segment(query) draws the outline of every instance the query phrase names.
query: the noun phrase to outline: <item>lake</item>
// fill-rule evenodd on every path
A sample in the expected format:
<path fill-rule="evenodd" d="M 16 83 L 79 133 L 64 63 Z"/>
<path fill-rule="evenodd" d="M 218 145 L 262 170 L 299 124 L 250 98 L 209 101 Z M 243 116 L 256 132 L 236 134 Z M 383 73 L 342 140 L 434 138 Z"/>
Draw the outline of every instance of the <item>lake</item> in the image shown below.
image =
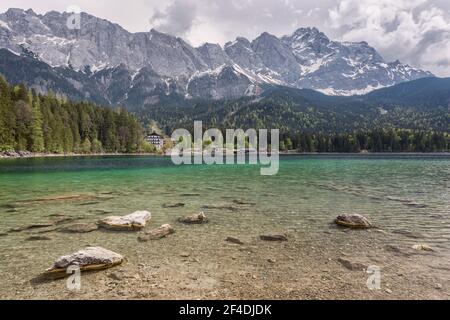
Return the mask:
<path fill-rule="evenodd" d="M 378 298 L 450 298 L 450 155 L 387 155 L 281 155 L 279 175 L 261 177 L 259 165 L 174 166 L 167 157 L 138 156 L 8 159 L 0 160 L 0 285 L 0 298 L 41 299 L 68 298 L 141 298 L 145 299 L 182 298 L 238 299 L 243 298 L 295 299 Z M 67 290 L 64 280 L 40 283 L 33 280 L 59 256 L 77 251 L 88 245 L 98 245 L 122 254 L 126 257 L 126 262 L 118 268 L 84 275 L 82 291 L 73 293 Z M 125 215 L 140 210 L 149 210 L 153 218 L 147 229 L 153 229 L 170 222 L 177 233 L 161 240 L 144 243 L 137 241 L 138 233 L 98 231 L 71 235 L 59 229 L 75 223 L 91 223 L 110 215 Z M 332 222 L 338 214 L 360 213 L 372 221 L 379 229 L 369 230 L 349 230 L 336 227 Z M 378 290 L 369 290 L 366 285 L 367 274 L 362 270 L 350 270 L 343 260 L 382 268 L 382 287 Z M 205 225 L 189 226 L 177 224 L 177 218 L 204 211 L 211 222 Z M 287 233 L 289 241 L 282 243 L 268 243 L 260 240 L 258 236 L 269 233 Z M 242 246 L 224 242 L 229 235 L 245 242 Z M 49 227 L 10 231 L 12 229 L 44 223 Z M 419 251 L 411 248 L 418 244 L 426 244 L 435 251 Z M 166 208 L 181 202 L 185 207 Z M 43 238 L 30 242 L 30 236 Z"/>

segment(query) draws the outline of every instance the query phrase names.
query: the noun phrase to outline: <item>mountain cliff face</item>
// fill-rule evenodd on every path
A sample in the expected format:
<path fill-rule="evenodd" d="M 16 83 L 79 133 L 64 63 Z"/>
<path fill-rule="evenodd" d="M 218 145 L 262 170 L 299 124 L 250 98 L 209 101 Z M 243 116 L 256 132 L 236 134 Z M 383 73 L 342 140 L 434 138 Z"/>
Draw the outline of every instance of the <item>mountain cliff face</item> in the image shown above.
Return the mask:
<path fill-rule="evenodd" d="M 153 30 L 139 33 L 130 33 L 118 25 L 85 13 L 81 13 L 81 27 L 78 31 L 67 28 L 67 21 L 71 14 L 52 11 L 40 16 L 31 10 L 11 9 L 0 15 L 0 47 L 8 50 L 21 58 L 26 57 L 26 63 L 33 64 L 36 72 L 39 68 L 46 70 L 47 76 L 40 74 L 39 81 L 24 73 L 21 78 L 13 74 L 10 65 L 2 63 L 0 73 L 15 76 L 14 81 L 22 81 L 41 91 L 52 89 L 73 98 L 86 97 L 111 104 L 120 104 L 134 106 L 144 106 L 158 103 L 162 96 L 176 95 L 187 98 L 221 99 L 255 95 L 260 93 L 266 84 L 282 85 L 297 88 L 308 88 L 332 95 L 346 95 L 363 94 L 376 89 L 434 75 L 397 62 L 388 63 L 367 43 L 344 43 L 333 41 L 315 28 L 300 28 L 291 35 L 280 38 L 265 32 L 252 41 L 240 37 L 224 46 L 207 43 L 198 48 L 194 48 L 182 39 Z M 66 83 L 63 88 L 58 88 L 58 80 Z M 15 59 L 3 52 L 10 59 Z"/>

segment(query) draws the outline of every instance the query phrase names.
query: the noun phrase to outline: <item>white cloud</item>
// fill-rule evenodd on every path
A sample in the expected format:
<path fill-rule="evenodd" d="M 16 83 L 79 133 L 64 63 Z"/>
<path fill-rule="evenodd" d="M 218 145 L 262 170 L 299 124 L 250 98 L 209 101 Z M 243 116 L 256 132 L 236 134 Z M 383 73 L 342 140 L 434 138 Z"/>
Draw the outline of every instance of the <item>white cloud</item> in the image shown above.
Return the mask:
<path fill-rule="evenodd" d="M 438 75 L 450 75 L 449 51 L 450 45 L 450 14 L 442 9 L 435 6 L 428 0 L 399 0 L 395 1 L 385 0 L 342 0 L 340 4 L 329 10 L 329 16 L 330 26 L 338 31 L 342 40 L 349 41 L 367 41 L 378 50 L 389 60 L 399 59 L 407 63 L 427 69 Z"/>
<path fill-rule="evenodd" d="M 188 34 L 191 29 L 194 25 L 197 17 L 197 7 L 194 1 L 188 0 L 175 0 L 175 1 L 162 10 L 156 8 L 154 13 L 150 19 L 150 24 L 161 32 L 163 32 L 180 36 L 184 36 Z"/>
<path fill-rule="evenodd" d="M 153 28 L 182 37 L 193 45 L 199 45 L 204 42 L 223 43 L 234 40 L 238 35 L 253 39 L 265 31 L 278 36 L 289 34 L 299 27 L 316 27 L 333 39 L 352 41 L 366 41 L 380 52 L 389 61 L 399 59 L 416 67 L 427 69 L 438 75 L 450 76 L 449 48 L 450 44 L 450 0 L 267 0 L 133 0 L 129 1 L 117 0 L 42 0 L 38 1 L 22 0 L 0 0 L 0 11 L 5 11 L 10 7 L 18 7 L 26 9 L 30 7 L 41 13 L 51 10 L 63 11 L 70 5 L 77 5 L 84 11 L 120 24 L 130 32 L 147 31 Z"/>

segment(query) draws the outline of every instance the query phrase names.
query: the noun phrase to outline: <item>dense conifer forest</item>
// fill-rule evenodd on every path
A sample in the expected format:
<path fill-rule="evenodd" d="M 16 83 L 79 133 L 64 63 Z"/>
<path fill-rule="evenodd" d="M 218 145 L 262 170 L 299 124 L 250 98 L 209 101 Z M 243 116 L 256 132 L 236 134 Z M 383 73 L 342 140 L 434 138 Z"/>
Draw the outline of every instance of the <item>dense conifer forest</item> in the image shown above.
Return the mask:
<path fill-rule="evenodd" d="M 142 127 L 135 117 L 121 109 L 103 108 L 89 102 L 73 102 L 58 98 L 54 94 L 38 95 L 33 91 L 27 89 L 24 85 L 11 86 L 0 76 L 0 152 L 15 151 L 28 151 L 36 153 L 76 153 L 85 154 L 106 152 L 111 153 L 133 153 L 153 151 L 151 147 L 144 142 Z"/>

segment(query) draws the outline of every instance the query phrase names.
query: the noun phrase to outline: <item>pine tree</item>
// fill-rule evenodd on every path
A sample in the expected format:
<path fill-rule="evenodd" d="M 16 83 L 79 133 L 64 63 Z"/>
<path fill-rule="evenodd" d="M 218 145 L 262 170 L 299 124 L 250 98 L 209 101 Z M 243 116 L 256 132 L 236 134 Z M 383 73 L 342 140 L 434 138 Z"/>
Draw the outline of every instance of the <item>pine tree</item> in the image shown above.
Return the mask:
<path fill-rule="evenodd" d="M 32 112 L 31 135 L 31 152 L 45 152 L 44 138 L 42 126 L 43 124 L 42 115 L 39 98 L 35 98 L 32 103 L 33 107 L 32 108 Z"/>
<path fill-rule="evenodd" d="M 15 121 L 15 116 L 12 107 L 10 88 L 8 84 L 4 78 L 0 75 L 0 151 L 13 151 L 15 143 L 14 135 Z"/>
<path fill-rule="evenodd" d="M 88 154 L 92 152 L 92 145 L 89 139 L 87 137 L 83 142 L 81 146 L 81 152 L 84 154 Z"/>

